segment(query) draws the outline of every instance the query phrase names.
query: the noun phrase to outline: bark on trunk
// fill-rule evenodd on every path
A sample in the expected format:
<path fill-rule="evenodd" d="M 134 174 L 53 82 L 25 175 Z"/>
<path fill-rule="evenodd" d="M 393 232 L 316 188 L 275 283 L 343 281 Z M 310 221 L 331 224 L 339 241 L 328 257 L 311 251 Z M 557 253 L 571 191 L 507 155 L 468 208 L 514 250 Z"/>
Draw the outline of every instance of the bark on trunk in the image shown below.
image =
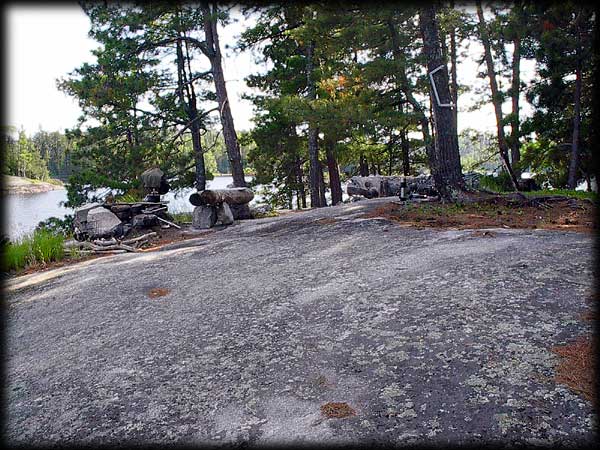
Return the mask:
<path fill-rule="evenodd" d="M 421 104 L 416 99 L 413 94 L 406 72 L 405 63 L 405 59 L 400 48 L 400 41 L 398 33 L 391 19 L 390 18 L 387 22 L 392 41 L 392 47 L 394 58 L 398 63 L 399 67 L 396 76 L 397 81 L 401 90 L 417 115 L 423 137 L 426 153 L 429 161 L 429 165 L 432 175 L 436 170 L 437 165 L 434 145 L 432 137 L 430 133 L 429 125 L 429 121 Z M 368 176 L 368 171 L 365 173 L 360 173 L 361 176 Z"/>
<path fill-rule="evenodd" d="M 521 47 L 521 40 L 519 36 L 516 36 L 513 40 L 514 50 L 512 64 L 512 82 L 511 86 L 512 106 L 511 135 L 511 164 L 516 176 L 519 177 L 520 173 L 518 167 L 518 163 L 520 160 L 520 148 L 519 135 L 520 131 L 519 106 L 520 82 L 520 69 Z"/>
<path fill-rule="evenodd" d="M 201 144 L 200 129 L 196 122 L 195 122 L 191 125 L 190 130 L 192 134 L 192 143 L 194 152 L 195 164 L 196 177 L 195 178 L 195 187 L 197 191 L 202 191 L 206 189 L 206 178 L 204 158 L 204 154 L 203 149 Z"/>
<path fill-rule="evenodd" d="M 359 161 L 359 175 L 362 176 L 367 176 L 369 175 L 369 171 L 367 162 L 365 156 L 362 154 L 360 154 Z"/>
<path fill-rule="evenodd" d="M 296 182 L 298 187 L 297 190 L 297 205 L 298 209 L 306 208 L 306 195 L 304 183 L 303 179 L 303 175 L 302 164 L 299 156 L 297 154 L 295 161 L 295 166 Z"/>
<path fill-rule="evenodd" d="M 318 157 L 318 129 L 314 123 L 309 122 L 308 137 L 309 163 L 310 168 L 309 175 L 309 185 L 311 201 L 311 207 L 318 207 L 325 206 L 321 200 L 320 189 L 320 177 L 322 177 L 320 165 Z M 311 41 L 307 47 L 306 60 L 307 85 L 308 91 L 308 99 L 312 101 L 316 99 L 316 88 L 313 76 L 314 63 L 313 58 L 315 42 Z"/>
<path fill-rule="evenodd" d="M 569 189 L 575 189 L 577 184 L 577 174 L 579 154 L 579 144 L 581 115 L 581 89 L 582 83 L 581 66 L 582 66 L 580 57 L 581 49 L 581 44 L 579 31 L 577 28 L 576 49 L 576 74 L 574 96 L 574 108 L 573 127 L 572 140 L 571 155 L 568 176 L 568 185 Z M 577 21 L 576 26 L 578 27 Z"/>
<path fill-rule="evenodd" d="M 324 178 L 323 169 L 323 165 L 319 162 L 318 170 L 319 184 L 319 196 L 320 206 L 324 207 L 328 205 L 326 199 L 326 188 Z"/>
<path fill-rule="evenodd" d="M 242 164 L 240 150 L 232 116 L 222 66 L 222 60 L 217 29 L 216 8 L 216 3 L 211 11 L 208 1 L 202 3 L 207 50 L 207 55 L 211 65 L 217 100 L 219 106 L 220 118 L 223 131 L 223 135 L 231 168 L 234 186 L 239 187 L 245 187 L 246 185 Z"/>
<path fill-rule="evenodd" d="M 187 74 L 181 39 L 176 42 L 176 50 L 178 74 L 178 96 L 190 122 L 190 129 L 195 162 L 195 186 L 198 191 L 203 191 L 206 187 L 206 178 L 204 157 L 204 153 L 201 145 L 199 116 L 197 109 L 197 100 L 193 85 L 189 80 L 190 77 Z"/>
<path fill-rule="evenodd" d="M 491 46 L 480 0 L 477 0 L 476 4 L 479 23 L 479 29 L 482 42 L 484 49 L 484 53 L 489 81 L 492 95 L 492 101 L 495 113 L 497 129 L 497 136 L 500 155 L 506 169 L 509 174 L 514 191 L 519 191 L 518 181 L 510 163 L 509 158 L 509 150 L 504 132 L 503 117 L 501 106 L 502 106 L 502 99 L 498 88 L 491 50 Z"/>
<path fill-rule="evenodd" d="M 406 131 L 401 131 L 401 148 L 402 152 L 403 172 L 405 176 L 409 175 L 410 171 L 410 163 L 409 152 L 410 148 L 407 133 Z"/>
<path fill-rule="evenodd" d="M 458 97 L 457 66 L 456 30 L 454 26 L 452 26 L 450 32 L 450 49 L 451 71 L 451 93 L 453 108 L 454 125 L 457 129 L 458 105 L 457 106 Z M 455 1 L 451 0 L 450 4 L 450 8 L 454 10 L 454 2 Z"/>
<path fill-rule="evenodd" d="M 431 100 L 435 125 L 435 141 L 436 169 L 433 173 L 435 184 L 442 198 L 446 200 L 453 200 L 456 196 L 457 191 L 464 191 L 464 182 L 461 169 L 457 133 L 451 108 L 440 106 L 433 95 Z M 435 6 L 431 5 L 420 10 L 420 28 L 423 39 L 424 46 L 423 50 L 427 61 L 427 67 L 429 73 L 439 68 L 436 84 L 438 94 L 442 103 L 450 103 L 450 96 L 448 74 L 447 67 L 441 56 L 440 44 Z"/>
<path fill-rule="evenodd" d="M 334 143 L 329 140 L 326 144 L 326 152 L 327 162 L 329 177 L 332 199 L 332 204 L 335 205 L 342 202 L 342 193 L 340 177 L 339 170 L 336 158 L 334 152 Z"/>

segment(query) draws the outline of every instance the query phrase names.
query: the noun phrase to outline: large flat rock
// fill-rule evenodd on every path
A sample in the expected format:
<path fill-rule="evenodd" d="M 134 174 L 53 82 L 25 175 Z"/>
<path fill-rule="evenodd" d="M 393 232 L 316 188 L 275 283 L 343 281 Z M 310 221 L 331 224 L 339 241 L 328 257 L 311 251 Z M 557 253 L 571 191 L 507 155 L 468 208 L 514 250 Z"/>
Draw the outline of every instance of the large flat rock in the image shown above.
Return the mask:
<path fill-rule="evenodd" d="M 117 255 L 50 272 L 12 279 L 7 285 L 6 437 L 11 444 L 221 443 L 376 442 L 396 445 L 411 443 L 464 443 L 579 444 L 592 438 L 593 416 L 590 403 L 552 379 L 557 358 L 549 349 L 589 331 L 590 325 L 579 320 L 592 290 L 592 240 L 589 235 L 551 231 L 495 230 L 495 238 L 466 231 L 415 230 L 377 219 L 362 219 L 361 214 L 386 198 L 269 219 L 251 220 L 154 253 Z M 320 412 L 321 404 L 346 401 L 357 413 L 345 419 L 325 419 Z"/>

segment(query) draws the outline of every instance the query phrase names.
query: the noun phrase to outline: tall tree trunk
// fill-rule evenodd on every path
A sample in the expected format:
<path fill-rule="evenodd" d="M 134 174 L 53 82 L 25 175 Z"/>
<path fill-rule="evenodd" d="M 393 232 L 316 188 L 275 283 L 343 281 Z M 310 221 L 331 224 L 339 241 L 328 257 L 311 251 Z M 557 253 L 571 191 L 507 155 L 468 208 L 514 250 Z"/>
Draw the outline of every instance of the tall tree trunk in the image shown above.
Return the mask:
<path fill-rule="evenodd" d="M 202 191 L 206 189 L 206 176 L 205 169 L 204 154 L 203 149 L 201 144 L 200 129 L 199 125 L 195 122 L 191 125 L 190 129 L 192 136 L 192 142 L 194 154 L 195 162 L 195 169 L 196 173 L 195 182 L 195 186 L 197 191 Z"/>
<path fill-rule="evenodd" d="M 197 191 L 204 191 L 206 188 L 206 178 L 204 156 L 203 148 L 201 144 L 199 115 L 197 109 L 197 100 L 193 86 L 190 82 L 186 69 L 181 40 L 176 41 L 176 50 L 178 74 L 178 94 L 182 105 L 187 115 L 190 125 L 190 129 L 195 162 L 195 186 Z"/>
<path fill-rule="evenodd" d="M 520 69 L 521 47 L 521 38 L 517 35 L 513 40 L 514 50 L 512 64 L 512 81 L 511 86 L 512 108 L 511 133 L 511 164 L 516 176 L 520 176 L 520 172 L 518 168 L 518 163 L 520 160 L 520 145 L 519 138 L 520 130 L 519 107 L 520 83 Z"/>
<path fill-rule="evenodd" d="M 444 200 L 454 200 L 458 192 L 464 190 L 464 182 L 461 168 L 457 133 L 451 108 L 439 106 L 436 97 L 432 96 L 431 100 L 435 125 L 436 169 L 433 174 L 436 188 Z M 449 83 L 447 66 L 442 58 L 437 23 L 435 6 L 431 5 L 420 9 L 419 22 L 424 45 L 423 50 L 427 63 L 427 68 L 429 73 L 441 67 L 436 83 L 437 92 L 442 103 L 450 103 Z"/>
<path fill-rule="evenodd" d="M 395 144 L 393 135 L 394 134 L 390 133 L 389 138 L 389 142 L 387 146 L 389 156 L 388 165 L 388 176 L 391 176 L 393 172 L 393 168 L 395 160 L 394 144 Z"/>
<path fill-rule="evenodd" d="M 303 179 L 303 175 L 302 164 L 299 155 L 296 155 L 295 160 L 295 169 L 297 188 L 297 201 L 298 209 L 306 208 L 306 195 L 304 183 Z"/>
<path fill-rule="evenodd" d="M 453 25 L 450 30 L 450 50 L 451 72 L 451 86 L 450 86 L 453 108 L 452 110 L 454 118 L 454 124 L 457 129 L 458 105 L 458 93 L 457 70 L 457 57 L 456 34 L 456 30 Z M 450 2 L 450 7 L 453 11 L 454 7 L 454 1 L 452 0 Z"/>
<path fill-rule="evenodd" d="M 426 153 L 429 161 L 429 165 L 432 175 L 436 170 L 437 166 L 434 143 L 430 131 L 428 119 L 421 104 L 416 99 L 413 94 L 412 89 L 406 74 L 406 68 L 405 59 L 400 47 L 400 38 L 392 20 L 388 18 L 387 23 L 392 41 L 392 47 L 394 58 L 399 67 L 396 73 L 396 79 L 403 93 L 417 115 L 423 137 Z"/>
<path fill-rule="evenodd" d="M 231 112 L 222 65 L 222 59 L 217 28 L 217 7 L 214 3 L 212 11 L 210 10 L 209 2 L 204 1 L 202 4 L 207 50 L 207 55 L 209 59 L 213 76 L 217 100 L 219 107 L 221 123 L 223 130 L 223 135 L 231 168 L 234 187 L 245 187 L 246 185 L 237 135 L 235 131 L 233 119 Z"/>
<path fill-rule="evenodd" d="M 318 175 L 319 187 L 319 196 L 320 206 L 322 207 L 329 206 L 327 205 L 326 196 L 326 187 L 324 179 L 323 166 L 319 160 L 318 170 L 317 171 Z"/>
<path fill-rule="evenodd" d="M 409 151 L 410 149 L 408 137 L 406 130 L 403 130 L 400 135 L 401 141 L 402 158 L 403 166 L 403 174 L 407 177 L 410 173 L 410 164 Z"/>
<path fill-rule="evenodd" d="M 477 0 L 476 4 L 479 21 L 479 26 L 480 34 L 484 50 L 485 58 L 492 96 L 492 101 L 494 108 L 496 118 L 497 132 L 497 136 L 500 155 L 506 169 L 510 177 L 514 190 L 518 192 L 518 181 L 509 160 L 509 150 L 505 136 L 504 129 L 502 109 L 502 98 L 498 88 L 491 50 L 491 46 L 480 0 Z"/>
<path fill-rule="evenodd" d="M 309 121 L 308 138 L 309 162 L 309 186 L 311 201 L 311 207 L 318 207 L 325 206 L 321 203 L 319 174 L 321 170 L 318 155 L 319 151 L 318 146 L 318 130 L 315 124 Z M 314 64 L 313 58 L 315 46 L 315 42 L 311 41 L 307 47 L 306 56 L 306 63 L 307 83 L 308 93 L 307 98 L 312 101 L 316 99 L 316 89 L 315 82 L 313 78 Z"/>
<path fill-rule="evenodd" d="M 330 186 L 332 198 L 332 204 L 335 205 L 342 202 L 342 193 L 339 169 L 336 158 L 334 152 L 334 145 L 333 141 L 328 140 L 325 145 Z"/>
<path fill-rule="evenodd" d="M 575 24 L 576 28 L 576 74 L 574 96 L 574 105 L 573 128 L 571 154 L 568 176 L 568 185 L 569 189 L 575 189 L 577 185 L 577 174 L 579 154 L 580 127 L 581 119 L 581 109 L 582 65 L 580 54 L 581 54 L 581 40 L 578 23 L 582 13 L 580 12 Z"/>
<path fill-rule="evenodd" d="M 359 174 L 360 176 L 365 177 L 369 175 L 369 170 L 367 162 L 365 156 L 361 153 L 359 157 Z"/>

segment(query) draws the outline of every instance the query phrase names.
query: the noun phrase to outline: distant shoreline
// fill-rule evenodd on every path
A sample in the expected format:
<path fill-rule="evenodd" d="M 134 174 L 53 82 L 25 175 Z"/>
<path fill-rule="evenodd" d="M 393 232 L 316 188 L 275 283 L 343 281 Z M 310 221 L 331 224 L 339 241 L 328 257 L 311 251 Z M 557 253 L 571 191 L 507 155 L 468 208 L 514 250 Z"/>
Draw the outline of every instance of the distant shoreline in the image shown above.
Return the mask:
<path fill-rule="evenodd" d="M 2 195 L 25 194 L 31 194 L 42 193 L 54 190 L 65 190 L 65 185 L 59 180 L 52 180 L 52 182 L 46 182 L 38 180 L 34 180 L 26 178 L 7 175 L 2 175 L 2 186 L 0 192 Z"/>

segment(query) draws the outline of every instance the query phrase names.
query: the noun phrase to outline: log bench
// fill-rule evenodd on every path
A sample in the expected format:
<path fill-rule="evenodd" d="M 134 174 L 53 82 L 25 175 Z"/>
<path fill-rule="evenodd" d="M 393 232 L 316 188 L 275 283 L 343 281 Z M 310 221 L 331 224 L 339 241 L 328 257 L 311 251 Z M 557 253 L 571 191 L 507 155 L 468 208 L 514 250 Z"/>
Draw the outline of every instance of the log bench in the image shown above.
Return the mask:
<path fill-rule="evenodd" d="M 192 216 L 192 227 L 204 229 L 213 227 L 218 222 L 224 225 L 229 225 L 236 219 L 246 219 L 251 218 L 248 204 L 254 197 L 254 193 L 248 188 L 243 187 L 239 188 L 206 190 L 192 194 L 189 199 L 190 203 L 195 206 Z"/>

